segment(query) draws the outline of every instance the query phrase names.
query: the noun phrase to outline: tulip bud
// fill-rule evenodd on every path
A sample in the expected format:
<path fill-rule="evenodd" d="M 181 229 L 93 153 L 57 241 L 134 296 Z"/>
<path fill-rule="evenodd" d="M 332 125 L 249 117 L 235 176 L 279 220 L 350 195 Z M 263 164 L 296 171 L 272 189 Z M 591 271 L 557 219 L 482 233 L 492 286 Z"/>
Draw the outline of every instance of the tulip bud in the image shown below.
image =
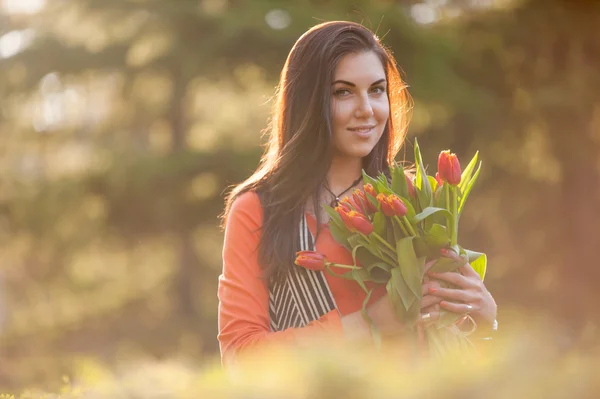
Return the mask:
<path fill-rule="evenodd" d="M 391 196 L 388 196 L 387 200 L 393 210 L 394 214 L 395 215 L 401 217 L 405 216 L 407 214 L 408 210 L 405 204 L 404 203 L 398 196 L 394 195 L 389 195 Z"/>
<path fill-rule="evenodd" d="M 390 217 L 395 215 L 394 209 L 393 209 L 391 205 L 388 201 L 388 197 L 385 194 L 381 193 L 376 197 L 381 207 L 381 209 L 385 216 L 386 216 Z"/>
<path fill-rule="evenodd" d="M 369 235 L 373 232 L 374 228 L 373 224 L 362 214 L 355 211 L 351 211 L 347 214 L 353 227 L 359 232 L 365 235 Z"/>
<path fill-rule="evenodd" d="M 377 212 L 377 207 L 371 203 L 364 192 L 357 189 L 353 193 L 353 201 L 361 206 L 359 209 L 363 214 L 371 214 Z"/>
<path fill-rule="evenodd" d="M 451 185 L 458 185 L 461 180 L 461 169 L 459 161 L 456 155 L 448 150 L 445 150 L 440 153 L 438 160 L 438 170 L 439 176 L 441 180 L 447 182 Z"/>
<path fill-rule="evenodd" d="M 416 195 L 416 193 L 414 185 L 412 181 L 412 179 L 410 179 L 408 175 L 405 175 L 407 185 L 409 194 L 410 197 L 414 198 Z"/>
<path fill-rule="evenodd" d="M 324 270 L 327 262 L 327 259 L 324 254 L 318 252 L 312 251 L 300 251 L 296 253 L 295 264 L 299 266 L 303 267 L 309 270 L 318 271 Z"/>
<path fill-rule="evenodd" d="M 347 229 L 352 232 L 355 232 L 356 230 L 353 225 L 348 215 L 348 213 L 352 211 L 352 209 L 346 204 L 342 202 L 341 201 L 339 205 L 335 207 L 335 211 L 339 214 Z"/>
<path fill-rule="evenodd" d="M 366 184 L 365 186 L 364 184 L 364 192 L 368 193 L 369 194 L 373 197 L 376 198 L 377 196 L 377 194 L 374 187 L 370 184 Z"/>

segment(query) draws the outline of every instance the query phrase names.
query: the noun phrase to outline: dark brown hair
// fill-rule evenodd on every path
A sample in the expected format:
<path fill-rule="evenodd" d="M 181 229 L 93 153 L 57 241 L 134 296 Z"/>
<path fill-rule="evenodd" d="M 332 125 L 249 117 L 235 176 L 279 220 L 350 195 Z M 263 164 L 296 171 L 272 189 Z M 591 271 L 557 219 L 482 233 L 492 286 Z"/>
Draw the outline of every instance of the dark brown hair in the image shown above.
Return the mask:
<path fill-rule="evenodd" d="M 332 160 L 332 139 L 330 97 L 330 89 L 336 67 L 342 57 L 349 53 L 372 51 L 378 55 L 384 67 L 387 81 L 387 91 L 390 104 L 390 116 L 381 138 L 370 154 L 363 159 L 363 167 L 369 175 L 376 175 L 382 172 L 389 173 L 389 167 L 402 145 L 406 133 L 412 102 L 390 51 L 382 45 L 376 35 L 361 25 L 353 22 L 335 21 L 314 26 L 299 38 L 291 50 L 282 70 L 268 132 L 269 138 L 266 151 L 256 172 L 245 181 L 234 188 L 228 196 L 224 213 L 225 224 L 232 205 L 236 198 L 244 192 L 255 190 L 259 196 L 264 212 L 259 250 L 259 261 L 268 279 L 278 278 L 283 270 L 291 265 L 298 247 L 299 236 L 298 227 L 307 202 L 312 196 L 314 204 L 318 204 L 322 187 Z"/>

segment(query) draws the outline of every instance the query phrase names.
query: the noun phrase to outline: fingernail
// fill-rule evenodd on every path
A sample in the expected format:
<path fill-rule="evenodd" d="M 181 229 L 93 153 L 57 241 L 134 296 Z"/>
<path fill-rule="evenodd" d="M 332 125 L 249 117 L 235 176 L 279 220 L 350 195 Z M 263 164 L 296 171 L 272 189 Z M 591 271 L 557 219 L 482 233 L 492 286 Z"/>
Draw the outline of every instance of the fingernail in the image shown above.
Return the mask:
<path fill-rule="evenodd" d="M 441 301 L 440 304 L 440 306 L 444 306 L 444 308 L 447 304 L 447 302 L 445 301 Z"/>
<path fill-rule="evenodd" d="M 438 291 L 438 289 L 434 287 L 430 287 L 429 290 L 430 293 L 434 293 Z"/>

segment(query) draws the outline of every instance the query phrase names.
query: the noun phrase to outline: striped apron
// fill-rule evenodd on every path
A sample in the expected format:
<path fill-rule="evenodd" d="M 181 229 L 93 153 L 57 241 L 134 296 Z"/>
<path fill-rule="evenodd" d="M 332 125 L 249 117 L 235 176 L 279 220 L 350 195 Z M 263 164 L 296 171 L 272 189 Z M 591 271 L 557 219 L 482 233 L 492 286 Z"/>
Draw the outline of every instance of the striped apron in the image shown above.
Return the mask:
<path fill-rule="evenodd" d="M 316 320 L 337 307 L 323 272 L 312 271 L 299 266 L 294 265 L 282 282 L 272 284 L 269 291 L 269 305 L 270 327 L 271 331 L 282 331 L 288 328 L 296 328 L 305 326 L 312 321 Z M 299 226 L 300 250 L 314 250 L 314 239 L 309 229 L 304 214 Z"/>

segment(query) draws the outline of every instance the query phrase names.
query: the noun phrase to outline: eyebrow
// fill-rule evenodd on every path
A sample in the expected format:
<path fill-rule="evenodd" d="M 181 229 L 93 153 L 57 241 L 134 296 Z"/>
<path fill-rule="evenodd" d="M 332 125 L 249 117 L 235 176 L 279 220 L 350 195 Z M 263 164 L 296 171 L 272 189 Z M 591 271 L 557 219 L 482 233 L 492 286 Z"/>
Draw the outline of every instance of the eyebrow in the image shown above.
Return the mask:
<path fill-rule="evenodd" d="M 342 80 L 337 80 L 332 83 L 332 85 L 338 84 L 336 83 L 341 83 L 352 87 L 356 87 L 357 86 L 353 83 L 348 81 Z M 386 80 L 387 79 L 383 78 L 372 83 L 370 86 L 372 86 L 385 82 Z"/>

